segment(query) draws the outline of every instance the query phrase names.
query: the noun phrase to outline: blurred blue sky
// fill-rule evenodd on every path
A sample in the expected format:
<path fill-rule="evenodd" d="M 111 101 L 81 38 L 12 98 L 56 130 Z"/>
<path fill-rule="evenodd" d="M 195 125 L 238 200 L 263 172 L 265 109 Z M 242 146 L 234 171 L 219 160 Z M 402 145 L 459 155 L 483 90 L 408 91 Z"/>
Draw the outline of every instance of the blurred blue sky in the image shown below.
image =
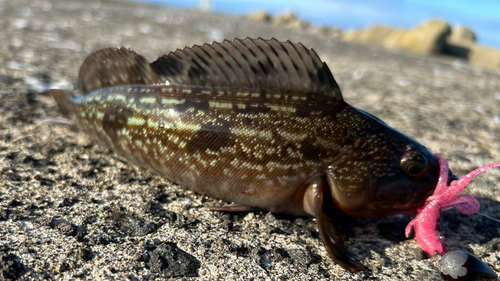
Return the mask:
<path fill-rule="evenodd" d="M 348 30 L 366 27 L 373 24 L 380 24 L 403 28 L 411 28 L 430 18 L 438 18 L 446 20 L 453 26 L 464 25 L 475 31 L 480 44 L 500 48 L 500 0 L 383 0 L 243 0 L 212 0 L 212 11 L 233 14 L 247 14 L 256 10 L 264 10 L 274 15 L 281 14 L 290 10 L 306 21 L 318 25 L 333 26 Z M 181 8 L 197 8 L 201 0 L 135 0 L 139 1 Z"/>

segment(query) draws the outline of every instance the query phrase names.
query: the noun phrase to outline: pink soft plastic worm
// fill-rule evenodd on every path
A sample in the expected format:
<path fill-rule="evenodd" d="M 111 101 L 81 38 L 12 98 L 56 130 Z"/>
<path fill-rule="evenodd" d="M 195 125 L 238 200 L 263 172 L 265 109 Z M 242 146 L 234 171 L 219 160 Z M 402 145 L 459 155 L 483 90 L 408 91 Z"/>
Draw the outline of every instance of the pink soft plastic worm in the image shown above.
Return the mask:
<path fill-rule="evenodd" d="M 491 168 L 500 166 L 500 162 L 487 165 L 473 171 L 457 180 L 451 182 L 449 186 L 447 184 L 449 170 L 447 161 L 439 154 L 434 155 L 438 159 L 440 166 L 440 174 L 436 188 L 432 196 L 426 199 L 425 204 L 418 209 L 416 217 L 410 222 L 406 228 L 406 238 L 411 232 L 413 227 L 416 239 L 423 250 L 432 255 L 441 254 L 443 250 L 438 234 L 435 229 L 438 220 L 440 216 L 440 210 L 446 210 L 454 207 L 463 214 L 470 215 L 478 212 L 480 208 L 480 204 L 472 195 L 464 194 L 456 194 L 462 192 L 467 184 L 477 175 Z"/>

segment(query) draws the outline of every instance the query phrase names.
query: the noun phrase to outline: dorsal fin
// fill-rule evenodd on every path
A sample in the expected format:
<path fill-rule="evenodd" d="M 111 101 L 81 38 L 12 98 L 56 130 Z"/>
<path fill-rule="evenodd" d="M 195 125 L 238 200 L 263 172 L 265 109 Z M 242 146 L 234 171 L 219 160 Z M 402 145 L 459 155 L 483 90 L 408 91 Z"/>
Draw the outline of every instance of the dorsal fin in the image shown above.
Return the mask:
<path fill-rule="evenodd" d="M 80 69 L 79 78 L 79 86 L 84 94 L 97 89 L 112 86 L 131 84 L 155 84 L 168 82 L 182 85 L 216 87 L 221 87 L 235 89 L 263 89 L 305 94 L 311 97 L 315 96 L 342 101 L 342 96 L 339 88 L 327 66 L 312 49 L 308 49 L 300 43 L 294 44 L 289 41 L 285 42 L 279 42 L 274 38 L 269 40 L 247 38 L 242 40 L 238 39 L 217 43 L 198 45 L 177 50 L 161 57 L 154 62 L 150 64 L 141 56 L 130 50 L 121 48 L 111 48 L 99 50 L 88 57 Z"/>
<path fill-rule="evenodd" d="M 160 83 L 160 78 L 156 72 L 152 69 L 148 61 L 143 57 L 132 50 L 124 48 L 106 48 L 96 51 L 88 56 L 80 68 L 78 83 L 79 88 L 84 95 L 92 91 L 103 88 L 121 85 L 140 84 L 155 84 Z"/>
<path fill-rule="evenodd" d="M 311 94 L 317 94 L 323 97 L 326 95 L 335 99 L 342 100 L 341 92 L 328 67 L 312 49 L 308 49 L 300 43 L 294 44 L 289 41 L 279 42 L 274 38 L 269 40 L 247 38 L 242 40 L 238 39 L 231 41 L 226 40 L 221 43 L 206 44 L 177 50 L 161 57 L 150 65 L 171 83 L 190 85 L 240 88 L 263 89 Z"/>

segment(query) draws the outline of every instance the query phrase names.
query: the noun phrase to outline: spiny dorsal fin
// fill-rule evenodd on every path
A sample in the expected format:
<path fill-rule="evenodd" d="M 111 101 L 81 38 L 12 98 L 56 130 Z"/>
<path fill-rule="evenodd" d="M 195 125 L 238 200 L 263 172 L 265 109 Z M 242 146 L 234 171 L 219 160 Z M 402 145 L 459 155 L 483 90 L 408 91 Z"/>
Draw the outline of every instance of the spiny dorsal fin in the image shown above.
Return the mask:
<path fill-rule="evenodd" d="M 341 92 L 328 67 L 312 49 L 308 49 L 300 43 L 294 44 L 289 41 L 279 42 L 275 39 L 265 40 L 261 38 L 257 39 L 246 38 L 242 40 L 238 39 L 231 41 L 226 40 L 221 43 L 206 44 L 177 50 L 161 57 L 150 65 L 171 83 L 190 85 L 238 88 L 263 89 L 311 94 L 326 95 L 338 100 L 342 100 Z"/>
<path fill-rule="evenodd" d="M 168 82 L 184 85 L 197 86 L 220 87 L 235 89 L 263 89 L 299 93 L 310 96 L 326 97 L 341 101 L 342 96 L 339 88 L 327 66 L 312 49 L 308 49 L 300 43 L 294 44 L 289 41 L 285 42 L 279 42 L 274 38 L 269 40 L 247 38 L 242 40 L 238 39 L 217 43 L 207 44 L 179 49 L 161 57 L 150 65 L 145 58 L 128 49 L 122 48 L 109 48 L 100 50 L 90 55 L 82 65 L 79 75 L 79 86 L 83 94 L 101 88 L 131 84 L 156 84 Z"/>

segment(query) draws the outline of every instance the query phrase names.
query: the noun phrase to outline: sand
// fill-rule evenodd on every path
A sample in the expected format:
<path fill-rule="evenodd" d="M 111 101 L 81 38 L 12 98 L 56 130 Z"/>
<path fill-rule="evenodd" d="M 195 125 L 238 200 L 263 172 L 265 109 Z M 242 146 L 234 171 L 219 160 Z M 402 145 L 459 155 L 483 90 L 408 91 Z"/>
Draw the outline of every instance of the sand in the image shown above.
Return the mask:
<path fill-rule="evenodd" d="M 315 220 L 310 218 L 283 216 L 265 212 L 230 214 L 211 211 L 206 207 L 225 204 L 219 200 L 196 194 L 155 175 L 123 162 L 111 152 L 68 127 L 49 124 L 43 120 L 61 117 L 47 90 L 52 87 L 76 88 L 78 69 L 87 55 L 99 48 L 118 45 L 132 48 L 151 61 L 176 48 L 226 39 L 256 37 L 290 40 L 314 48 L 331 69 L 348 103 L 371 113 L 445 157 L 456 175 L 462 175 L 480 166 L 500 160 L 500 72 L 472 66 L 463 61 L 445 57 L 426 57 L 409 53 L 384 50 L 377 47 L 344 42 L 305 30 L 291 29 L 235 16 L 116 1 L 23 0 L 6 0 L 0 8 L 0 278 L 45 279 L 141 280 L 172 278 L 189 280 L 440 280 L 437 257 L 429 258 L 420 249 L 414 239 L 404 239 L 404 227 L 408 220 L 403 216 L 375 219 L 354 219 L 342 227 L 350 253 L 373 272 L 352 274 L 344 270 L 330 259 L 319 237 Z M 447 250 L 461 249 L 472 253 L 499 273 L 500 225 L 478 215 L 466 216 L 452 210 L 445 213 L 446 238 L 444 244 Z M 500 169 L 493 169 L 475 179 L 466 189 L 482 203 L 481 213 L 500 218 Z"/>

